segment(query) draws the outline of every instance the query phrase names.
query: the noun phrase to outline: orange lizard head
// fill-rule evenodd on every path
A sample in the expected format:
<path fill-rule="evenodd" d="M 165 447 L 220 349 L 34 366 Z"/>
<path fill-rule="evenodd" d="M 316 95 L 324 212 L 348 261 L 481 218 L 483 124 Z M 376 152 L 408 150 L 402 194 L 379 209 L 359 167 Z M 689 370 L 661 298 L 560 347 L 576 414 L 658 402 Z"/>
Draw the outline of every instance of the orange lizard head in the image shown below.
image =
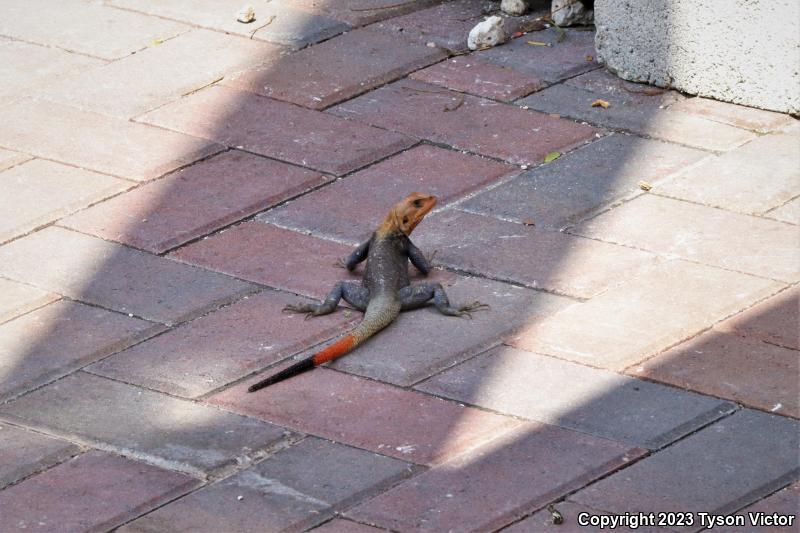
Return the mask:
<path fill-rule="evenodd" d="M 378 232 L 385 235 L 399 231 L 408 236 L 429 212 L 435 207 L 437 200 L 435 196 L 417 192 L 413 192 L 394 206 L 389 212 L 381 225 L 378 229 Z"/>

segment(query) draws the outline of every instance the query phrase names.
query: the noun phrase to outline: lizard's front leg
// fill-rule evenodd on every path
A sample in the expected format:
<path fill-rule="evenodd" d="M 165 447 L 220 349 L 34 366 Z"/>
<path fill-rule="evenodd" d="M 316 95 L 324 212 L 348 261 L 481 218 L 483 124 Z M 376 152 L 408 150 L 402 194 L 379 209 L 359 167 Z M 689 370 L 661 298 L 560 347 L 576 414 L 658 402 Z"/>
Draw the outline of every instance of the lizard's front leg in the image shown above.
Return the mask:
<path fill-rule="evenodd" d="M 487 304 L 476 301 L 469 304 L 457 307 L 451 306 L 448 298 L 443 286 L 439 283 L 420 283 L 405 287 L 399 291 L 399 296 L 401 300 L 402 310 L 414 309 L 425 306 L 432 298 L 435 305 L 441 313 L 450 316 L 465 316 L 471 319 L 471 312 L 473 311 L 490 308 Z"/>
<path fill-rule="evenodd" d="M 302 313 L 306 313 L 307 317 L 325 315 L 334 312 L 340 300 L 343 298 L 349 303 L 358 309 L 364 310 L 368 302 L 369 293 L 366 288 L 354 282 L 338 282 L 330 292 L 324 301 L 318 304 L 314 303 L 310 303 L 290 304 L 284 307 L 283 311 Z"/>
<path fill-rule="evenodd" d="M 346 259 L 339 259 L 334 265 L 341 268 L 345 268 L 349 271 L 353 271 L 358 264 L 366 259 L 368 254 L 371 241 L 371 239 L 360 244 Z"/>

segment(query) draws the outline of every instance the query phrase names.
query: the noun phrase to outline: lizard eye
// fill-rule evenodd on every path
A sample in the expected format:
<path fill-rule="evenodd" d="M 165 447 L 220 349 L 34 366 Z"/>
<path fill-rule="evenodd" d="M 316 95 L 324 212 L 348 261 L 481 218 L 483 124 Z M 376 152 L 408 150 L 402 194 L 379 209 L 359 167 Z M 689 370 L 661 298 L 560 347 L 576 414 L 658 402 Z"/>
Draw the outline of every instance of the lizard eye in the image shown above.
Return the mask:
<path fill-rule="evenodd" d="M 403 218 L 403 224 L 407 224 L 408 222 L 408 218 L 409 217 L 405 216 Z"/>
<path fill-rule="evenodd" d="M 413 203 L 414 207 L 419 208 L 423 207 L 423 203 L 421 199 L 416 199 L 418 200 L 414 200 Z"/>

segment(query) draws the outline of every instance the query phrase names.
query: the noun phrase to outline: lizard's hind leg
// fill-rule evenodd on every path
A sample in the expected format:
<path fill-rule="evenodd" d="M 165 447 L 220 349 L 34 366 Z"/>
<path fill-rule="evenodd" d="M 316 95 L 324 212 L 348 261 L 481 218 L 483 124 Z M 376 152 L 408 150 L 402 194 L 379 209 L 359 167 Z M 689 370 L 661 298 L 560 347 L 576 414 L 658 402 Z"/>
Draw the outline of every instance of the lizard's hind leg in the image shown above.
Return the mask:
<path fill-rule="evenodd" d="M 369 302 L 369 290 L 365 287 L 356 282 L 342 282 L 342 297 L 344 300 L 355 308 L 361 311 L 365 311 Z"/>
<path fill-rule="evenodd" d="M 471 319 L 471 312 L 474 311 L 488 308 L 489 306 L 480 302 L 476 301 L 469 304 L 457 307 L 451 306 L 448 298 L 443 286 L 439 283 L 420 283 L 405 287 L 399 291 L 399 296 L 401 300 L 402 310 L 409 310 L 425 306 L 432 298 L 437 309 L 443 314 L 450 316 L 465 316 Z"/>
<path fill-rule="evenodd" d="M 324 301 L 318 304 L 314 303 L 308 303 L 290 304 L 282 308 L 284 312 L 289 312 L 306 313 L 307 317 L 325 315 L 334 312 L 340 300 L 343 298 L 349 303 L 358 309 L 362 309 L 361 304 L 365 310 L 368 297 L 368 293 L 365 288 L 353 282 L 338 282 L 326 297 Z"/>

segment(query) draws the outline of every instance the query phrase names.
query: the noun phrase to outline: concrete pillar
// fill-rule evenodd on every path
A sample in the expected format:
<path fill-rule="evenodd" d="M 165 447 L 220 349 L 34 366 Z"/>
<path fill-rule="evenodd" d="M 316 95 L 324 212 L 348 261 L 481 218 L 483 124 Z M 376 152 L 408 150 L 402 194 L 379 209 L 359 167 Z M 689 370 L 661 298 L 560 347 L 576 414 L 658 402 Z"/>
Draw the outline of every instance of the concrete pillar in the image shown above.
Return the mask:
<path fill-rule="evenodd" d="M 597 56 L 610 70 L 626 80 L 649 83 L 663 87 L 669 86 L 689 93 L 760 108 L 796 114 L 800 113 L 800 0 L 595 0 L 595 15 Z"/>

